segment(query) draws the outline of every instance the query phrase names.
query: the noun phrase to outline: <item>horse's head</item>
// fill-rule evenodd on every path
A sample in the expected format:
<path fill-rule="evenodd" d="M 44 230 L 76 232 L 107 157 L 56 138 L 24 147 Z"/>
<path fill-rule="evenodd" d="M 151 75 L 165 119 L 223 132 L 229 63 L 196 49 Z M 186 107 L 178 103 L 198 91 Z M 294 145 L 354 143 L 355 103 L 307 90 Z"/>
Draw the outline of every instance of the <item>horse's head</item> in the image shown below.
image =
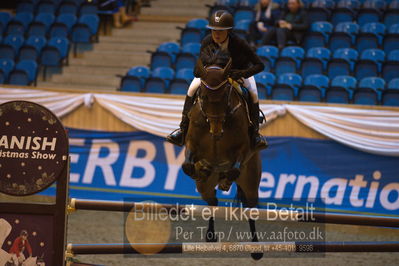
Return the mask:
<path fill-rule="evenodd" d="M 199 61 L 199 65 L 201 80 L 201 86 L 199 92 L 199 103 L 201 111 L 209 125 L 211 135 L 217 138 L 221 137 L 223 133 L 223 127 L 229 108 L 229 100 L 232 88 L 232 86 L 228 81 L 228 74 L 232 62 L 231 57 L 224 68 L 217 65 L 212 65 L 204 67 L 200 59 Z"/>

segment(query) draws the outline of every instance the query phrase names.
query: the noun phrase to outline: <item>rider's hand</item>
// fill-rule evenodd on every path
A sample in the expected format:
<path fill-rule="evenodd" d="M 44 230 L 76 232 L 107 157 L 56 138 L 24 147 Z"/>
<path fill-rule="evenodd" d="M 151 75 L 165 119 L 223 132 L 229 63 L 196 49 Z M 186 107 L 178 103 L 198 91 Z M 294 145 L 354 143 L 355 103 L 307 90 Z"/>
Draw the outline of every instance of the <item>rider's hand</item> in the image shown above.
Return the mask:
<path fill-rule="evenodd" d="M 229 76 L 230 77 L 234 80 L 238 80 L 242 78 L 243 78 L 244 74 L 244 71 L 240 70 L 232 69 L 231 71 L 230 69 Z"/>

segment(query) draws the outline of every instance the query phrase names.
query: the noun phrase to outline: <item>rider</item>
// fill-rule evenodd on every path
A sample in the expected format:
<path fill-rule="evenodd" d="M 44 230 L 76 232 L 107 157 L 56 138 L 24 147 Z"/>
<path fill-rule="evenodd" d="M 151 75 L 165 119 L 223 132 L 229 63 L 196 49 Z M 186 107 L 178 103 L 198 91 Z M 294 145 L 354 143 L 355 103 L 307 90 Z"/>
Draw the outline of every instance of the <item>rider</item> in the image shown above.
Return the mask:
<path fill-rule="evenodd" d="M 201 54 L 206 50 L 214 46 L 222 50 L 228 50 L 232 59 L 232 68 L 228 75 L 234 80 L 239 80 L 243 81 L 244 85 L 249 91 L 252 100 L 249 106 L 249 111 L 252 124 L 252 130 L 251 137 L 253 146 L 257 149 L 263 149 L 267 147 L 266 142 L 259 133 L 259 103 L 257 89 L 255 80 L 253 76 L 264 69 L 264 65 L 256 54 L 245 41 L 234 34 L 231 30 L 233 27 L 233 16 L 228 12 L 224 10 L 218 10 L 211 17 L 207 28 L 211 29 L 211 34 L 207 36 L 202 40 L 201 47 Z M 182 120 L 180 124 L 180 129 L 173 131 L 167 138 L 168 141 L 181 147 L 184 143 L 185 135 L 188 129 L 189 121 L 188 114 L 194 102 L 194 96 L 201 83 L 197 66 L 194 68 L 194 78 L 190 85 L 186 96 L 182 114 Z"/>

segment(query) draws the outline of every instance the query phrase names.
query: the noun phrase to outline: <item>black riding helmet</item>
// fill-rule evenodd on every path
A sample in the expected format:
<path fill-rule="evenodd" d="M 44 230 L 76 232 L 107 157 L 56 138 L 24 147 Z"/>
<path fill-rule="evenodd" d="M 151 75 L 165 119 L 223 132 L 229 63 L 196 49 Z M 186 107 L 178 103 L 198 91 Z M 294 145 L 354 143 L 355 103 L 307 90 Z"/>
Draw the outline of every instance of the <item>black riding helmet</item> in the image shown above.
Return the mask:
<path fill-rule="evenodd" d="M 212 14 L 212 15 L 209 20 L 209 25 L 208 23 L 207 28 L 214 30 L 227 30 L 232 29 L 234 24 L 233 21 L 233 17 L 228 11 L 224 10 L 219 10 Z"/>

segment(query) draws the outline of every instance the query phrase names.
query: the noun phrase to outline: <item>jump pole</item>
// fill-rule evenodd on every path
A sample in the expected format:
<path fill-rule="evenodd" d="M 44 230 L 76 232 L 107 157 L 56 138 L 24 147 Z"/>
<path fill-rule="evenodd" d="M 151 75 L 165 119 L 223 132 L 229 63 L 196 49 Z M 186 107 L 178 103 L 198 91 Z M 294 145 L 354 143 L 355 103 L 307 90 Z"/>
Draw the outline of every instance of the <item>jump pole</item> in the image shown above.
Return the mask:
<path fill-rule="evenodd" d="M 250 208 L 226 207 L 221 206 L 216 207 L 196 205 L 180 205 L 166 204 L 146 203 L 128 202 L 106 201 L 83 200 L 74 198 L 71 198 L 68 208 L 69 212 L 80 210 L 111 211 L 120 212 L 129 212 L 133 210 L 138 210 L 146 212 L 154 212 L 161 209 L 170 210 L 177 214 L 188 214 L 196 216 L 201 216 L 205 208 L 210 210 L 215 214 L 214 218 L 222 218 L 229 217 L 233 213 L 237 214 L 241 211 L 250 212 Z M 256 209 L 258 220 L 300 222 L 339 224 L 353 225 L 370 226 L 378 226 L 399 228 L 399 218 L 395 218 L 382 216 L 349 215 L 345 214 L 319 213 L 314 212 L 310 213 L 301 213 L 297 211 L 287 211 Z"/>
<path fill-rule="evenodd" d="M 201 243 L 175 243 L 159 244 L 155 243 L 147 244 L 131 244 L 127 243 L 119 244 L 67 244 L 67 253 L 73 255 L 102 254 L 199 254 L 210 253 L 215 254 L 226 253 L 251 253 L 258 252 L 265 253 L 269 252 L 292 253 L 312 253 L 335 252 L 399 252 L 399 242 L 222 242 L 210 243 L 205 242 Z M 154 249 L 160 252 L 154 253 Z"/>

